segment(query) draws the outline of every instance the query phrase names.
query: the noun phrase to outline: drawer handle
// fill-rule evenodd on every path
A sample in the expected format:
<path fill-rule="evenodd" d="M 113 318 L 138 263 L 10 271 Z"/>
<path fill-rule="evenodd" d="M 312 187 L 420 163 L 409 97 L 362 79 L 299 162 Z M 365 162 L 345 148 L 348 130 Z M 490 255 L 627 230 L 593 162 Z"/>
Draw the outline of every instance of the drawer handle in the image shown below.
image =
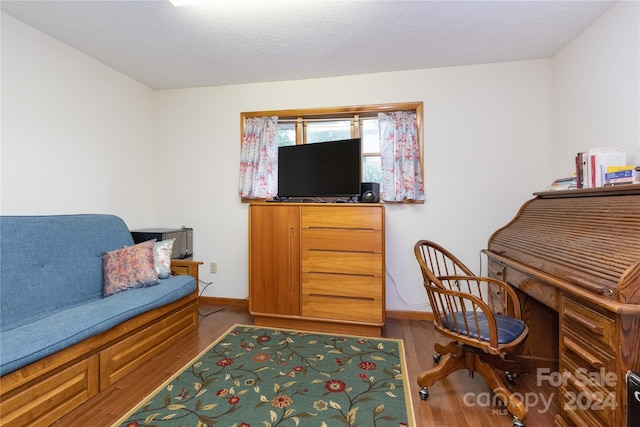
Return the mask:
<path fill-rule="evenodd" d="M 371 227 L 342 227 L 320 226 L 309 226 L 308 229 L 311 230 L 339 230 L 352 231 L 356 230 L 367 231 L 375 231 L 375 228 Z"/>
<path fill-rule="evenodd" d="M 593 393 L 587 388 L 585 384 L 579 381 L 573 374 L 568 371 L 563 372 L 567 377 L 569 383 L 576 389 L 580 392 L 590 396 L 590 402 L 595 403 L 602 403 L 603 399 L 602 393 L 600 395 Z"/>
<path fill-rule="evenodd" d="M 597 335 L 604 336 L 604 330 L 603 326 L 598 324 L 594 322 L 588 318 L 568 308 L 563 315 L 573 320 Z"/>
<path fill-rule="evenodd" d="M 376 252 L 372 250 L 354 250 L 332 249 L 327 249 L 309 248 L 308 251 L 311 252 L 337 252 L 348 253 L 369 254 L 376 254 Z"/>
<path fill-rule="evenodd" d="M 563 340 L 563 344 L 570 350 L 579 356 L 584 360 L 588 362 L 591 366 L 597 369 L 604 367 L 604 364 L 596 357 L 586 351 L 580 346 L 571 339 L 564 336 Z"/>
<path fill-rule="evenodd" d="M 348 296 L 336 295 L 322 294 L 314 293 L 310 293 L 309 296 L 312 297 L 321 297 L 325 298 L 344 299 L 353 300 L 368 301 L 375 301 L 375 299 L 370 297 Z"/>
<path fill-rule="evenodd" d="M 373 274 L 353 273 L 334 272 L 328 271 L 317 271 L 311 270 L 307 272 L 307 273 L 311 275 L 315 274 L 324 275 L 324 274 L 337 275 L 347 276 L 364 277 L 374 278 L 377 277 Z"/>

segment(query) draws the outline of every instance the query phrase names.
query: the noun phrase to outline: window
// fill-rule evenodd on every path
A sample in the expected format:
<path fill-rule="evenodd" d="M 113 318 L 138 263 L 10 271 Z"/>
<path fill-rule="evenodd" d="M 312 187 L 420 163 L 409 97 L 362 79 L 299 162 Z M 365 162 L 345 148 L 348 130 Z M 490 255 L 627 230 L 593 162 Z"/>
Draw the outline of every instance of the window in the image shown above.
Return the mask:
<path fill-rule="evenodd" d="M 247 118 L 278 116 L 278 146 L 283 146 L 299 144 L 306 144 L 354 138 L 361 138 L 362 148 L 362 181 L 382 183 L 381 153 L 378 114 L 383 112 L 404 111 L 412 111 L 416 113 L 419 152 L 421 160 L 423 149 L 422 112 L 423 106 L 422 102 L 404 103 L 312 109 L 266 111 L 241 113 L 241 135 L 244 134 L 245 123 Z M 420 168 L 423 177 L 423 166 L 421 161 Z"/>

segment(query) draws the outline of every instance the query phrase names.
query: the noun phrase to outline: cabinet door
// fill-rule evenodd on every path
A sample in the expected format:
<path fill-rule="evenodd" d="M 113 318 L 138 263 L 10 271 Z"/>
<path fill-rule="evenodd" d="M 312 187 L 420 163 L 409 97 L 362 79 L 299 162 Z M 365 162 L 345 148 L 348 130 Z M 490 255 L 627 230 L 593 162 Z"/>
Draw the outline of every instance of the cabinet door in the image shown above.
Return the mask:
<path fill-rule="evenodd" d="M 249 261 L 249 271 L 250 313 L 255 314 L 300 315 L 300 210 L 299 206 L 251 205 L 249 213 L 250 224 Z"/>

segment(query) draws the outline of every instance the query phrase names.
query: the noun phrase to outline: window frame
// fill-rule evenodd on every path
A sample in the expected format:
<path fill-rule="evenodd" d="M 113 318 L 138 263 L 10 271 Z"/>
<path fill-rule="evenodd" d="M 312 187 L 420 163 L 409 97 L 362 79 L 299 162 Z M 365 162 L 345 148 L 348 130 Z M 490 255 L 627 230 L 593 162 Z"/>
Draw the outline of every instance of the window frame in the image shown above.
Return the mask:
<path fill-rule="evenodd" d="M 305 121 L 319 120 L 346 119 L 357 121 L 358 125 L 353 127 L 351 138 L 360 138 L 361 119 L 378 117 L 378 113 L 384 112 L 407 111 L 415 111 L 416 115 L 419 157 L 421 174 L 424 180 L 423 120 L 423 101 L 412 102 L 351 106 L 295 109 L 240 112 L 240 149 L 242 145 L 242 140 L 247 118 L 278 116 L 278 120 L 295 121 L 296 137 L 296 145 L 307 143 L 304 128 Z M 378 156 L 382 153 L 367 153 L 361 152 L 361 162 L 367 156 Z M 398 203 L 421 204 L 425 201 L 381 202 L 382 203 Z M 258 201 L 262 199 L 242 199 L 242 202 Z"/>

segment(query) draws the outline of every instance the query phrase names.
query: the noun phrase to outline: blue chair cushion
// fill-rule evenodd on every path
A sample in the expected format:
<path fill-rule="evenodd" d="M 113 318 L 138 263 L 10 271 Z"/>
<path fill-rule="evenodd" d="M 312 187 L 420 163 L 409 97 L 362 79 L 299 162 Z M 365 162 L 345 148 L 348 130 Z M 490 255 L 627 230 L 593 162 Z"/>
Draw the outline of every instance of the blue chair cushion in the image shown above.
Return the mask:
<path fill-rule="evenodd" d="M 463 311 L 445 315 L 441 319 L 444 327 L 454 332 L 487 342 L 489 342 L 490 338 L 488 322 L 486 316 L 481 312 L 477 312 L 479 332 L 476 328 L 476 324 L 474 319 L 475 313 L 471 311 Z M 525 323 L 517 319 L 499 314 L 495 314 L 495 317 L 497 326 L 498 344 L 507 344 L 513 341 L 521 335 L 526 328 Z M 465 329 L 467 324 L 470 330 Z M 465 325 L 465 318 L 467 323 Z"/>

